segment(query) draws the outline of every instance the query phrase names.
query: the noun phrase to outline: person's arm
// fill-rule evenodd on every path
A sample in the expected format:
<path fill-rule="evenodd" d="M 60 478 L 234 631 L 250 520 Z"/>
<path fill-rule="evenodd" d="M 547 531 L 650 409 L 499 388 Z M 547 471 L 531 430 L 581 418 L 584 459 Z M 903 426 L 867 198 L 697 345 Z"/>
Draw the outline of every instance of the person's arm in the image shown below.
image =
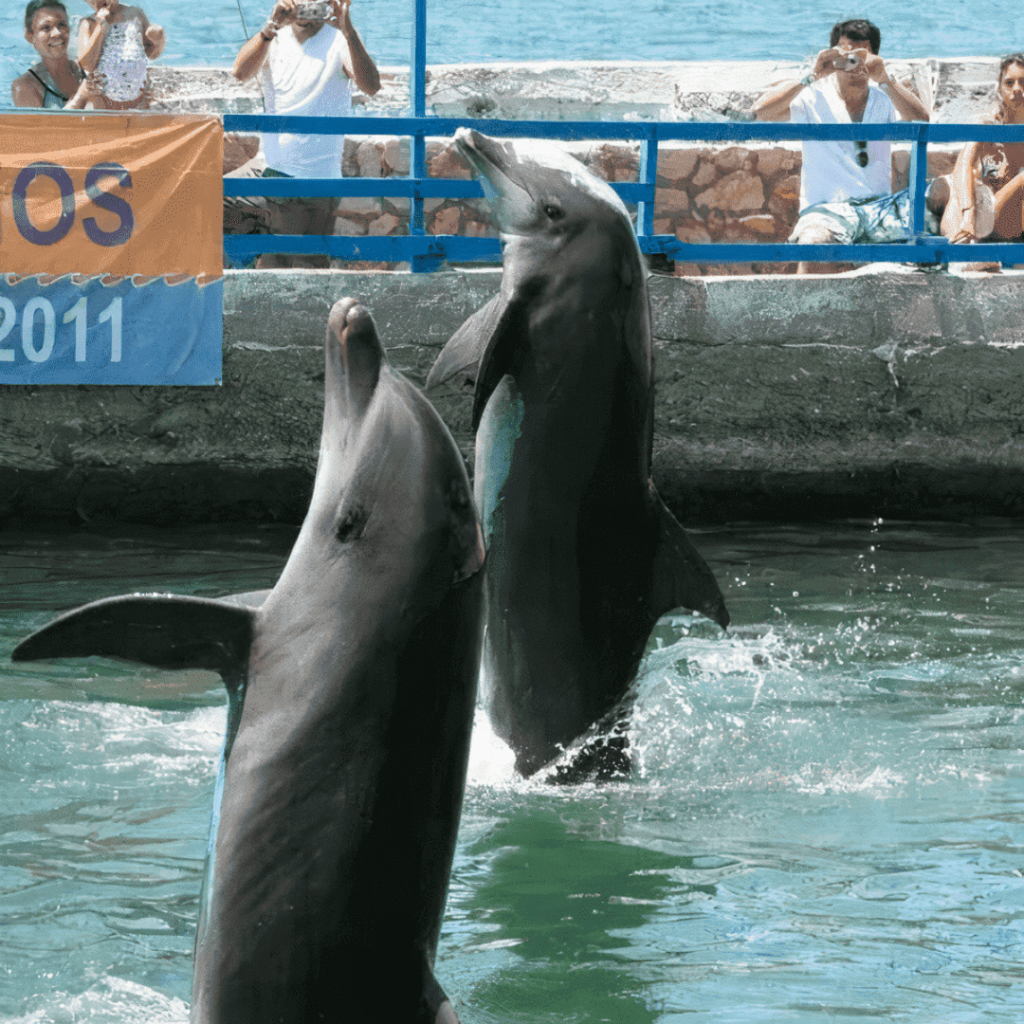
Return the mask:
<path fill-rule="evenodd" d="M 94 73 L 82 80 L 77 91 L 65 105 L 64 109 L 85 109 L 89 102 L 100 98 L 104 95 L 105 83 L 103 76 Z"/>
<path fill-rule="evenodd" d="M 161 26 L 150 23 L 144 12 L 140 9 L 136 9 L 140 18 L 143 32 L 143 43 L 145 52 L 148 59 L 155 60 L 162 54 L 166 44 L 165 29 Z"/>
<path fill-rule="evenodd" d="M 953 171 L 949 178 L 952 192 L 949 205 L 960 211 L 960 223 L 949 235 L 951 242 L 977 242 L 975 218 L 975 202 L 976 166 L 979 154 L 980 144 L 976 142 L 969 142 L 962 148 Z"/>
<path fill-rule="evenodd" d="M 373 59 L 369 54 L 351 20 L 350 14 L 351 0 L 331 0 L 334 12 L 331 22 L 346 38 L 351 66 L 346 66 L 346 71 L 361 91 L 368 96 L 374 96 L 380 89 L 380 82 L 378 70 Z"/>
<path fill-rule="evenodd" d="M 234 77 L 241 82 L 250 80 L 260 71 L 267 59 L 270 44 L 282 27 L 295 19 L 295 0 L 278 0 L 273 9 L 265 25 L 250 39 L 244 44 L 235 60 L 232 71 Z"/>
<path fill-rule="evenodd" d="M 878 84 L 888 96 L 903 121 L 930 121 L 930 113 L 913 91 L 898 82 L 890 76 L 881 58 L 868 52 L 865 62 L 870 78 Z"/>
<path fill-rule="evenodd" d="M 770 87 L 753 105 L 752 110 L 755 120 L 766 121 L 788 121 L 790 117 L 790 105 L 804 89 L 835 70 L 834 59 L 842 52 L 831 47 L 818 53 L 811 71 L 801 79 L 785 80 Z"/>
<path fill-rule="evenodd" d="M 33 108 L 39 108 L 44 106 L 45 93 L 41 84 L 33 75 L 27 73 L 14 80 L 12 84 L 12 98 L 14 107 Z"/>
<path fill-rule="evenodd" d="M 83 17 L 79 26 L 78 49 L 78 62 L 87 73 L 94 71 L 99 61 L 105 40 L 109 30 L 109 12 L 107 8 L 101 8 L 94 17 Z"/>

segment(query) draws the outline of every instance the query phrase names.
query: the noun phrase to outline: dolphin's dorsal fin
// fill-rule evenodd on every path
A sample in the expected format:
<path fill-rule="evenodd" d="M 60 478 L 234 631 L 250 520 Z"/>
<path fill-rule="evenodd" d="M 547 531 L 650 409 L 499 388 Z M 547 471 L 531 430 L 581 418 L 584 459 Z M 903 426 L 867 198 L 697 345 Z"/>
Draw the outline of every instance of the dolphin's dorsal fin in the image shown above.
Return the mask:
<path fill-rule="evenodd" d="M 165 594 L 120 596 L 99 600 L 66 613 L 22 641 L 12 653 L 12 661 L 97 656 L 133 661 L 163 669 L 200 668 L 220 673 L 231 693 L 245 679 L 257 612 L 241 598 L 220 600 Z"/>
<path fill-rule="evenodd" d="M 658 532 L 658 541 L 654 560 L 650 609 L 654 618 L 680 607 L 698 611 L 719 624 L 724 629 L 730 620 L 721 591 L 713 574 L 676 519 L 664 504 L 651 483 L 650 489 L 654 510 L 655 526 Z"/>

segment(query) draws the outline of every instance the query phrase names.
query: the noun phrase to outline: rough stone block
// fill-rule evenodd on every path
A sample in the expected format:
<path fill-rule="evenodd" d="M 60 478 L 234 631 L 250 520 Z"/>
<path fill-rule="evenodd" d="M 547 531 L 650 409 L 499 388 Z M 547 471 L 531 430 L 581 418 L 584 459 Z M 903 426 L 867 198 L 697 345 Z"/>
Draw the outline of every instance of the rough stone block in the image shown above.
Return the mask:
<path fill-rule="evenodd" d="M 745 231 L 761 236 L 770 237 L 775 236 L 780 230 L 774 217 L 769 214 L 756 214 L 741 218 L 739 223 Z"/>
<path fill-rule="evenodd" d="M 730 147 L 716 153 L 713 158 L 716 168 L 724 174 L 730 174 L 747 166 L 753 159 L 756 164 L 756 159 L 750 150 L 743 147 Z"/>
<path fill-rule="evenodd" d="M 468 179 L 472 177 L 472 173 L 455 149 L 454 144 L 441 150 L 428 164 L 428 172 L 430 177 L 461 179 Z"/>
<path fill-rule="evenodd" d="M 712 242 L 712 238 L 703 225 L 698 222 L 691 219 L 677 226 L 675 233 L 678 240 L 685 243 L 698 244 L 708 244 Z"/>
<path fill-rule="evenodd" d="M 727 212 L 737 212 L 761 210 L 765 201 L 764 188 L 760 179 L 743 171 L 737 171 L 723 178 L 712 187 L 696 197 L 695 205 L 709 209 L 717 208 Z"/>
<path fill-rule="evenodd" d="M 457 206 L 448 206 L 438 211 L 435 215 L 428 228 L 430 234 L 458 234 L 461 217 L 461 213 Z"/>
<path fill-rule="evenodd" d="M 367 229 L 367 234 L 371 236 L 381 236 L 390 235 L 398 233 L 398 228 L 402 225 L 400 219 L 392 214 L 385 214 L 380 217 L 370 222 Z"/>
<path fill-rule="evenodd" d="M 704 188 L 711 184 L 717 176 L 717 172 L 714 163 L 710 160 L 702 159 L 699 167 L 692 180 L 692 183 L 695 188 Z"/>
<path fill-rule="evenodd" d="M 347 236 L 361 236 L 367 234 L 367 227 L 364 222 L 352 220 L 342 217 L 335 217 L 334 235 Z"/>
<path fill-rule="evenodd" d="M 663 188 L 657 188 L 655 194 L 655 216 L 662 217 L 676 217 L 688 213 L 691 206 L 691 200 L 687 192 L 681 189 Z"/>
<path fill-rule="evenodd" d="M 657 182 L 673 183 L 685 180 L 693 173 L 700 159 L 702 151 L 694 148 L 684 149 L 663 147 L 659 146 Z"/>
<path fill-rule="evenodd" d="M 376 141 L 365 141 L 359 147 L 356 159 L 359 177 L 382 177 L 384 172 L 383 167 L 383 143 Z"/>
<path fill-rule="evenodd" d="M 797 151 L 777 148 L 763 150 L 758 152 L 757 170 L 762 179 L 773 179 L 780 174 L 788 174 L 799 168 L 801 161 L 801 154 Z"/>
<path fill-rule="evenodd" d="M 336 210 L 336 216 L 352 219 L 367 219 L 379 216 L 382 211 L 381 200 L 370 197 L 342 197 Z"/>
<path fill-rule="evenodd" d="M 383 148 L 383 161 L 385 168 L 385 174 L 407 176 L 410 170 L 410 152 L 408 139 L 389 139 Z"/>
<path fill-rule="evenodd" d="M 227 174 L 237 169 L 255 157 L 259 150 L 260 141 L 258 136 L 244 135 L 233 133 L 225 133 L 224 138 L 223 163 L 223 174 Z"/>

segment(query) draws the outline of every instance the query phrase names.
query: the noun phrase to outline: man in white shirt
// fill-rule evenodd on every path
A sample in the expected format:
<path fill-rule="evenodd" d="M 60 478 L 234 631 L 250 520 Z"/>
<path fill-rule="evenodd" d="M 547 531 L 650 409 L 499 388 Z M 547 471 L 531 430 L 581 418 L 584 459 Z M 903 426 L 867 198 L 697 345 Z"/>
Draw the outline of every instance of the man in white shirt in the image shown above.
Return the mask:
<path fill-rule="evenodd" d="M 266 113 L 311 116 L 344 116 L 351 113 L 351 82 L 366 95 L 372 96 L 381 88 L 377 69 L 350 18 L 350 0 L 324 0 L 318 4 L 296 0 L 277 0 L 268 21 L 241 49 L 233 67 L 233 75 L 242 82 L 258 75 L 263 87 Z M 340 177 L 344 136 L 300 133 L 264 133 L 262 163 L 259 157 L 233 172 L 235 176 Z M 267 197 L 250 204 L 265 211 L 266 227 L 274 234 L 333 234 L 337 197 L 282 199 Z M 260 266 L 329 266 L 327 256 L 292 257 L 264 254 Z"/>
<path fill-rule="evenodd" d="M 800 206 L 801 214 L 790 241 L 817 244 L 842 244 L 871 241 L 888 241 L 909 237 L 909 202 L 905 191 L 892 196 L 890 143 L 885 141 L 807 141 L 803 142 Z M 829 47 L 818 54 L 811 72 L 804 79 L 782 82 L 770 88 L 754 105 L 753 112 L 758 120 L 822 124 L 881 123 L 903 120 L 929 120 L 929 113 L 913 92 L 891 78 L 879 54 L 880 30 L 870 22 L 859 18 L 838 23 L 832 29 Z M 833 265 L 800 263 L 800 272 L 832 272 Z"/>

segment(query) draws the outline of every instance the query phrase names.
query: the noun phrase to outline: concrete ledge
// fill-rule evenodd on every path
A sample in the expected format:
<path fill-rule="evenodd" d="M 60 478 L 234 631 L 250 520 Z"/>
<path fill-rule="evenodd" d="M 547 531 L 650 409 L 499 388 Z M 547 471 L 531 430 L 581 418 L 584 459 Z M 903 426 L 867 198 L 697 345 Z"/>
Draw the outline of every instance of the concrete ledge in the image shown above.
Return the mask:
<path fill-rule="evenodd" d="M 651 278 L 657 353 L 655 481 L 671 507 L 686 521 L 860 515 L 934 516 L 1019 513 L 1024 505 L 1024 273 L 966 277 L 899 268 L 832 277 Z M 421 384 L 438 350 L 464 319 L 498 290 L 499 270 L 420 275 L 318 271 L 239 271 L 226 274 L 224 384 L 219 388 L 0 387 L 0 522 L 11 524 L 113 520 L 161 524 L 238 520 L 299 522 L 304 514 L 316 461 L 322 406 L 322 347 L 327 311 L 337 298 L 352 293 L 370 305 L 394 366 Z M 470 459 L 470 397 L 452 388 L 433 397 Z"/>

